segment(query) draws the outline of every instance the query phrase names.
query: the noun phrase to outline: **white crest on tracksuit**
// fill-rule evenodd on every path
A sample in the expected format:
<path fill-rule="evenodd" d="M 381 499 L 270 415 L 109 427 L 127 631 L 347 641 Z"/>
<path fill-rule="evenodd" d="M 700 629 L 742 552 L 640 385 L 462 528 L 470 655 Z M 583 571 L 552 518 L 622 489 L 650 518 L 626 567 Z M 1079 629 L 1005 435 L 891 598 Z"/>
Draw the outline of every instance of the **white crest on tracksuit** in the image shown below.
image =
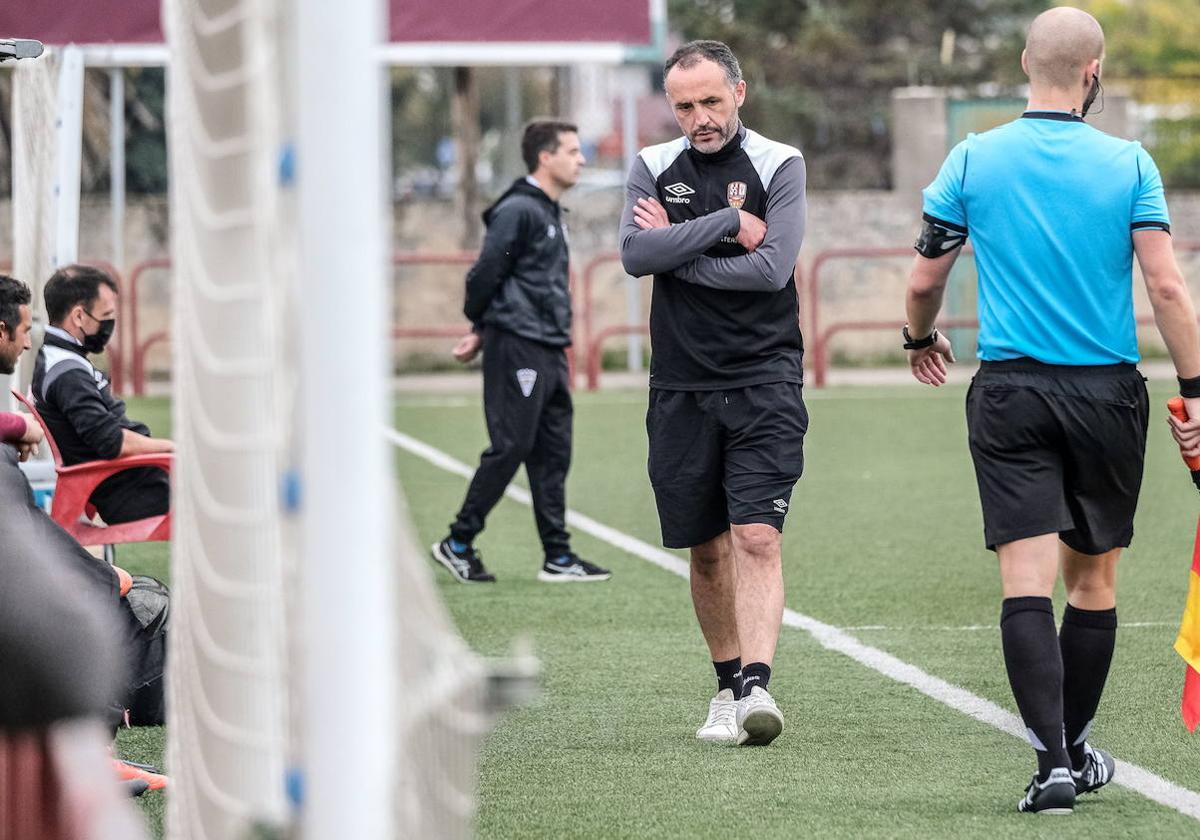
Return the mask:
<path fill-rule="evenodd" d="M 526 368 L 516 370 L 516 376 L 521 390 L 524 397 L 529 398 L 532 392 L 538 376 L 537 371 Z"/>

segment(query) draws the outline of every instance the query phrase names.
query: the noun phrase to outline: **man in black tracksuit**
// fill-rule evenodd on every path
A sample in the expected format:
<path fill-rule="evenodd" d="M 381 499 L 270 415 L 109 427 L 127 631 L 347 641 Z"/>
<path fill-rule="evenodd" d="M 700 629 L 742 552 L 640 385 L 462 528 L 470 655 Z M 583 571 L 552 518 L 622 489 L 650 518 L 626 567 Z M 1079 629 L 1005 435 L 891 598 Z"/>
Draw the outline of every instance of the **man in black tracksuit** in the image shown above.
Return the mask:
<path fill-rule="evenodd" d="M 526 126 L 521 150 L 530 174 L 516 181 L 483 216 L 488 231 L 478 260 L 467 275 L 465 311 L 474 328 L 452 351 L 464 363 L 483 350 L 484 406 L 490 441 L 447 538 L 432 547 L 433 557 L 462 582 L 491 582 L 496 579 L 485 568 L 472 543 L 522 462 L 527 469 L 536 521 L 545 556 L 539 579 L 550 583 L 607 580 L 611 574 L 571 553 L 565 525 L 565 481 L 570 462 L 573 412 L 565 351 L 570 342 L 571 310 L 568 270 L 568 242 L 558 198 L 576 182 L 584 160 L 575 126 L 559 121 L 536 121 Z"/>
<path fill-rule="evenodd" d="M 737 114 L 747 91 L 736 57 L 723 42 L 699 41 L 682 46 L 664 65 L 664 88 L 684 137 L 641 150 L 630 172 L 620 231 L 622 264 L 630 275 L 654 274 L 650 329 L 652 355 L 648 414 L 649 470 L 666 547 L 690 549 L 692 601 L 716 671 L 718 689 L 697 739 L 767 745 L 782 731 L 783 717 L 767 689 L 783 612 L 782 532 L 794 485 L 803 471 L 803 442 L 809 421 L 802 398 L 802 349 L 794 268 L 804 233 L 806 169 L 800 151 L 744 128 Z"/>
<path fill-rule="evenodd" d="M 114 396 L 107 376 L 91 364 L 88 355 L 102 352 L 114 329 L 117 310 L 117 286 L 105 272 L 92 266 L 74 265 L 58 269 L 46 284 L 44 296 L 49 324 L 36 363 L 31 387 L 36 407 L 52 433 L 65 465 L 141 454 L 174 452 L 173 441 L 151 437 L 149 427 L 126 416 L 125 404 Z M 156 466 L 125 470 L 102 481 L 89 498 L 107 525 L 165 515 L 169 509 L 169 481 L 167 473 Z"/>

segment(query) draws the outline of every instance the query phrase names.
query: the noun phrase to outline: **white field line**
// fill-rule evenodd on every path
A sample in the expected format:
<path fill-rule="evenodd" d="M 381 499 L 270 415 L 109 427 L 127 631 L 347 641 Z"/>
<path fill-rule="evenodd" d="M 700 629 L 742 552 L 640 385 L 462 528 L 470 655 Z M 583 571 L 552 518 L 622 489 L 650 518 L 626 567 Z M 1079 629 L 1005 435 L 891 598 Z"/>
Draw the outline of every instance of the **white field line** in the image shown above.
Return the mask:
<path fill-rule="evenodd" d="M 783 624 L 806 632 L 825 648 L 838 652 L 951 708 L 1025 741 L 1027 731 L 1018 717 L 992 702 L 930 674 L 883 651 L 865 644 L 843 630 L 785 608 Z M 1141 767 L 1118 759 L 1112 783 L 1127 788 L 1193 819 L 1200 820 L 1200 794 L 1175 784 Z M 567 524 L 685 579 L 689 577 L 689 564 L 682 559 L 575 511 L 567 510 Z M 397 430 L 385 429 L 386 437 L 397 446 L 448 472 L 470 479 L 473 469 L 442 451 Z M 507 497 L 526 505 L 531 503 L 529 491 L 510 485 L 506 492 Z"/>
<path fill-rule="evenodd" d="M 882 631 L 909 632 L 946 631 L 952 632 L 999 631 L 999 624 L 982 624 L 955 626 L 945 625 L 903 625 L 899 626 L 879 625 L 862 625 L 841 627 L 845 631 L 861 632 Z M 1156 628 L 1171 627 L 1176 629 L 1179 625 L 1179 621 L 1170 622 L 1166 621 L 1154 621 L 1150 622 L 1121 622 L 1119 626 L 1123 630 L 1133 628 Z"/>

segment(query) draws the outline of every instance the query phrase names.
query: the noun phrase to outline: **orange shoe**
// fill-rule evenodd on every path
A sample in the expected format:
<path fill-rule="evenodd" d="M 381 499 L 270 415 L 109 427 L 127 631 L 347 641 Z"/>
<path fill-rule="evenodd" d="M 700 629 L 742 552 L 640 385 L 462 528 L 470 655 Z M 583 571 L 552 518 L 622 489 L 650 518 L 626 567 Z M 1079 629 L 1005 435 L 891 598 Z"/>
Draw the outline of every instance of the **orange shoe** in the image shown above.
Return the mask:
<path fill-rule="evenodd" d="M 160 790 L 166 787 L 168 782 L 168 777 L 155 771 L 153 767 L 113 758 L 112 765 L 119 779 L 123 781 L 138 780 L 146 782 L 149 790 Z"/>

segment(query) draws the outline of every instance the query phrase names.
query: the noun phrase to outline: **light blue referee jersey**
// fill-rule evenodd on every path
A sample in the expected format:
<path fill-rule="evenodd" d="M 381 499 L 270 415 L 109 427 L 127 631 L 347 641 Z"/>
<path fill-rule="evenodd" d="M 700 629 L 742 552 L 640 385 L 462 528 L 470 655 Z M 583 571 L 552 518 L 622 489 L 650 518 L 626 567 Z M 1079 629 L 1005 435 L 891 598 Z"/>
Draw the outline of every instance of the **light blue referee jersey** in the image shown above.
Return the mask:
<path fill-rule="evenodd" d="M 925 219 L 968 234 L 975 250 L 978 279 L 979 359 L 994 361 L 1025 357 L 1057 365 L 1099 365 L 1138 361 L 1132 295 L 1132 231 L 1142 228 L 1171 230 L 1161 179 L 1154 161 L 1140 144 L 1108 136 L 1066 112 L 1027 112 L 1021 118 L 982 134 L 968 136 L 951 151 L 934 182 L 923 191 Z"/>

